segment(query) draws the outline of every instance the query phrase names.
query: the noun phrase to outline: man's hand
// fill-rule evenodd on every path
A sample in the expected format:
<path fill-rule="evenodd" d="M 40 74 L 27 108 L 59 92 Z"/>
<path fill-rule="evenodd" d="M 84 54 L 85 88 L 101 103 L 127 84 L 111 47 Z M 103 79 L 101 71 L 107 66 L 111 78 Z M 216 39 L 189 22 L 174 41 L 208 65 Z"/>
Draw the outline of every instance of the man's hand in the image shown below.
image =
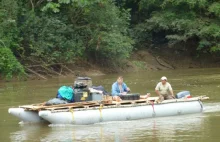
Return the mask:
<path fill-rule="evenodd" d="M 155 90 L 156 94 L 160 96 L 161 96 L 160 92 L 157 90 Z"/>
<path fill-rule="evenodd" d="M 128 92 L 124 92 L 120 94 L 125 95 L 128 94 L 126 93 Z"/>
<path fill-rule="evenodd" d="M 127 92 L 130 92 L 130 88 L 127 87 L 126 91 L 127 89 Z"/>
<path fill-rule="evenodd" d="M 173 98 L 175 99 L 176 98 L 172 89 L 170 92 Z"/>

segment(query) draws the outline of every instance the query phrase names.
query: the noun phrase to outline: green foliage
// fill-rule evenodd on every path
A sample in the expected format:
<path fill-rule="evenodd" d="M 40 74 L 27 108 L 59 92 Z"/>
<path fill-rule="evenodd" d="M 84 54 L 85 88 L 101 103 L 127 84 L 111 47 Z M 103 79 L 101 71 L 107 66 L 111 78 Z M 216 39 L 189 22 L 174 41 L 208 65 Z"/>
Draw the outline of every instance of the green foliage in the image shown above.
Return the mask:
<path fill-rule="evenodd" d="M 10 49 L 9 48 L 1 47 L 0 48 L 0 69 L 1 75 L 7 79 L 11 79 L 14 75 L 21 77 L 22 76 L 25 74 L 24 70 L 22 66 L 17 60 Z"/>
<path fill-rule="evenodd" d="M 46 11 L 50 9 L 55 13 L 60 12 L 59 8 L 60 6 L 61 5 L 53 2 L 48 2 L 50 3 L 46 3 L 48 4 L 42 8 L 42 11 Z"/>
<path fill-rule="evenodd" d="M 132 50 L 132 46 L 133 42 L 129 37 L 125 36 L 124 37 L 121 33 L 115 32 L 111 32 L 113 33 L 102 33 L 102 37 L 100 45 L 98 45 L 92 50 L 97 50 L 95 51 L 99 54 L 100 58 L 109 59 L 114 60 L 112 61 L 117 60 L 124 59 L 129 57 L 130 53 Z"/>
<path fill-rule="evenodd" d="M 73 41 L 73 45 L 77 45 L 77 47 L 81 47 L 79 49 L 74 51 L 80 51 L 85 58 L 94 58 L 91 60 L 96 60 L 96 62 L 112 61 L 128 58 L 132 49 L 133 40 L 128 36 L 128 29 L 130 17 L 129 11 L 124 9 L 120 9 L 113 4 L 115 3 L 104 0 L 96 0 L 92 1 L 88 0 L 60 0 L 58 2 L 60 10 L 60 15 L 66 13 L 67 17 L 65 23 L 63 19 L 61 21 L 72 27 L 62 33 L 61 37 L 65 33 L 70 32 L 69 35 L 72 34 L 73 40 L 75 40 L 75 44 Z M 48 6 L 46 5 L 44 8 Z M 63 43 L 60 44 L 63 45 Z"/>
<path fill-rule="evenodd" d="M 220 18 L 219 20 L 220 13 L 219 9 L 220 4 L 217 0 L 212 1 L 204 0 L 162 0 L 164 1 L 158 0 L 141 0 L 139 4 L 140 13 L 148 13 L 146 14 L 141 14 L 142 18 L 145 17 L 145 20 L 137 25 L 134 29 L 135 36 L 139 38 L 136 39 L 137 42 L 143 42 L 150 41 L 153 43 L 159 43 L 155 40 L 164 38 L 171 44 L 176 44 L 182 42 L 186 42 L 194 40 L 194 42 L 197 42 L 198 47 L 192 47 L 197 49 L 197 51 L 202 52 L 218 52 L 218 44 L 220 40 L 219 33 L 220 27 Z"/>
<path fill-rule="evenodd" d="M 57 17 L 44 15 L 44 14 L 38 16 L 34 15 L 35 14 L 31 12 L 25 16 L 25 20 L 22 24 L 21 30 L 24 31 L 22 35 L 24 39 L 24 42 L 29 44 L 25 48 L 26 53 L 24 54 L 28 57 L 27 58 L 31 60 L 31 58 L 38 59 L 39 62 L 51 63 L 60 62 L 70 62 L 74 61 L 75 58 L 81 56 L 83 52 L 83 45 L 77 34 L 71 25 L 67 23 L 65 17 L 64 19 Z"/>
<path fill-rule="evenodd" d="M 78 7 L 90 6 L 97 3 L 101 3 L 102 1 L 102 3 L 108 1 L 106 0 L 58 0 L 59 3 L 66 4 L 72 4 Z"/>
<path fill-rule="evenodd" d="M 85 14 L 86 19 L 86 23 L 89 23 L 89 32 L 86 34 L 90 36 L 90 38 L 87 50 L 88 49 L 89 52 L 95 53 L 97 60 L 103 59 L 113 61 L 124 59 L 128 57 L 129 57 L 130 53 L 131 52 L 133 47 L 132 48 L 133 41 L 128 35 L 128 28 L 129 24 L 130 16 L 127 10 L 123 10 L 121 11 L 112 3 L 108 3 L 104 4 L 103 2 L 103 5 L 94 5 L 87 10 L 90 11 Z"/>
<path fill-rule="evenodd" d="M 129 11 L 122 8 L 117 7 L 114 2 L 107 0 L 68 0 L 46 1 L 42 1 L 38 0 L 34 1 L 24 1 L 2 0 L 0 4 L 0 41 L 2 45 L 10 48 L 16 57 L 23 61 L 33 62 L 37 64 L 46 63 L 60 63 L 73 62 L 78 58 L 82 57 L 88 60 L 94 60 L 104 62 L 115 63 L 120 60 L 129 57 L 130 53 L 132 50 L 134 42 L 129 36 L 128 29 L 129 31 L 129 26 L 130 16 Z"/>
<path fill-rule="evenodd" d="M 201 41 L 200 39 L 198 50 L 202 50 L 204 49 L 209 50 L 212 52 L 219 52 L 219 48 L 220 34 L 220 26 L 216 24 L 212 23 L 212 24 L 206 26 L 202 26 L 204 27 L 198 32 L 198 34 L 202 39 Z M 215 42 L 218 41 L 217 43 Z M 210 49 L 209 48 L 210 46 Z"/>
<path fill-rule="evenodd" d="M 147 69 L 146 63 L 142 61 L 132 61 L 133 64 L 137 67 L 141 69 Z"/>
<path fill-rule="evenodd" d="M 216 44 L 218 45 L 211 47 L 211 50 L 209 51 L 214 52 L 220 52 L 220 44 Z"/>
<path fill-rule="evenodd" d="M 208 9 L 209 12 L 213 13 L 218 17 L 220 17 L 220 2 L 215 2 L 211 4 Z"/>
<path fill-rule="evenodd" d="M 10 56 L 15 58 L 13 62 L 17 62 L 16 58 L 22 61 L 34 62 L 38 64 L 45 63 L 60 63 L 73 62 L 79 58 L 96 61 L 98 63 L 104 63 L 118 64 L 129 56 L 133 49 L 134 43 L 139 47 L 144 47 L 149 45 L 162 44 L 166 43 L 173 45 L 180 43 L 184 43 L 194 42 L 193 47 L 181 47 L 184 48 L 195 48 L 198 53 L 202 52 L 211 53 L 220 53 L 220 4 L 219 0 L 125 0 L 41 0 L 27 0 L 23 1 L 7 0 L 0 0 L 0 45 L 7 48 L 2 48 L 2 54 L 7 52 Z M 13 71 L 6 74 L 7 66 L 10 62 L 5 63 L 1 62 L 1 72 L 4 72 L 4 76 L 10 77 L 14 74 L 23 72 L 18 63 Z"/>
<path fill-rule="evenodd" d="M 2 0 L 0 3 L 0 38 L 1 42 L 3 42 L 5 46 L 6 46 L 14 50 L 19 46 L 17 42 L 19 41 L 18 32 L 17 24 L 17 20 L 18 8 L 19 10 L 17 3 L 13 0 Z"/>

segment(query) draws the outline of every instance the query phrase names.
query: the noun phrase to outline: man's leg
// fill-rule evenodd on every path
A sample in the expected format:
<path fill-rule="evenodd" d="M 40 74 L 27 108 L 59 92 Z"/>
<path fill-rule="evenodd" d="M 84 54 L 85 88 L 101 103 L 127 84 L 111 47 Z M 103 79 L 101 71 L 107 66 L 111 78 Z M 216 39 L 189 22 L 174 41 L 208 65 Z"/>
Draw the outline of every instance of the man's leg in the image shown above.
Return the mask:
<path fill-rule="evenodd" d="M 172 95 L 165 95 L 164 99 L 166 100 L 175 99 Z"/>
<path fill-rule="evenodd" d="M 113 96 L 112 99 L 113 97 L 113 101 L 116 101 L 119 102 L 123 100 L 118 96 Z"/>
<path fill-rule="evenodd" d="M 140 99 L 147 99 L 149 96 L 150 98 L 150 95 L 152 94 L 148 93 L 145 95 L 140 95 Z"/>
<path fill-rule="evenodd" d="M 161 102 L 165 100 L 164 96 L 162 95 L 159 96 L 159 101 Z"/>

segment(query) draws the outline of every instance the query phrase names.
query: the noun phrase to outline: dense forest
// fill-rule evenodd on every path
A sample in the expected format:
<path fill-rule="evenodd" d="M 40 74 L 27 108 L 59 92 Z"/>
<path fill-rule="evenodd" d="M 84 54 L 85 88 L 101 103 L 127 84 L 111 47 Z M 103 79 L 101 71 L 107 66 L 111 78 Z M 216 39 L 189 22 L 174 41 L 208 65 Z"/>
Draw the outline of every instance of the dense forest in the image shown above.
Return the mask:
<path fill-rule="evenodd" d="M 157 45 L 165 44 L 175 50 L 175 45 L 180 44 L 182 50 L 188 50 L 189 47 L 195 55 L 206 54 L 209 56 L 220 56 L 220 4 L 219 0 L 0 0 L 0 68 L 1 76 L 9 79 L 15 76 L 23 76 L 27 70 L 26 66 L 30 65 L 49 64 L 62 64 L 73 63 L 79 59 L 92 62 L 104 66 L 115 66 L 121 63 L 121 61 L 127 59 L 134 50 L 146 48 L 153 48 Z"/>

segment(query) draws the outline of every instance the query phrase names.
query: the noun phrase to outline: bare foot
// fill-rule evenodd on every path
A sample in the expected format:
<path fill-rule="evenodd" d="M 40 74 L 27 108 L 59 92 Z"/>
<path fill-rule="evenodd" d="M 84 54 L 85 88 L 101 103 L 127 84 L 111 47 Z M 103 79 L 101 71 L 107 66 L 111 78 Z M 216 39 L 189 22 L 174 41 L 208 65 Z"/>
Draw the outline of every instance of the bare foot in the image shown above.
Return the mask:
<path fill-rule="evenodd" d="M 146 100 L 149 96 L 150 98 L 150 95 L 152 94 L 148 93 L 144 96 L 145 98 Z"/>
<path fill-rule="evenodd" d="M 150 93 L 145 94 L 147 95 L 142 95 L 141 94 L 140 99 L 148 99 L 146 98 L 150 97 Z"/>
<path fill-rule="evenodd" d="M 113 100 L 119 102 L 123 100 L 118 96 L 113 96 Z"/>

